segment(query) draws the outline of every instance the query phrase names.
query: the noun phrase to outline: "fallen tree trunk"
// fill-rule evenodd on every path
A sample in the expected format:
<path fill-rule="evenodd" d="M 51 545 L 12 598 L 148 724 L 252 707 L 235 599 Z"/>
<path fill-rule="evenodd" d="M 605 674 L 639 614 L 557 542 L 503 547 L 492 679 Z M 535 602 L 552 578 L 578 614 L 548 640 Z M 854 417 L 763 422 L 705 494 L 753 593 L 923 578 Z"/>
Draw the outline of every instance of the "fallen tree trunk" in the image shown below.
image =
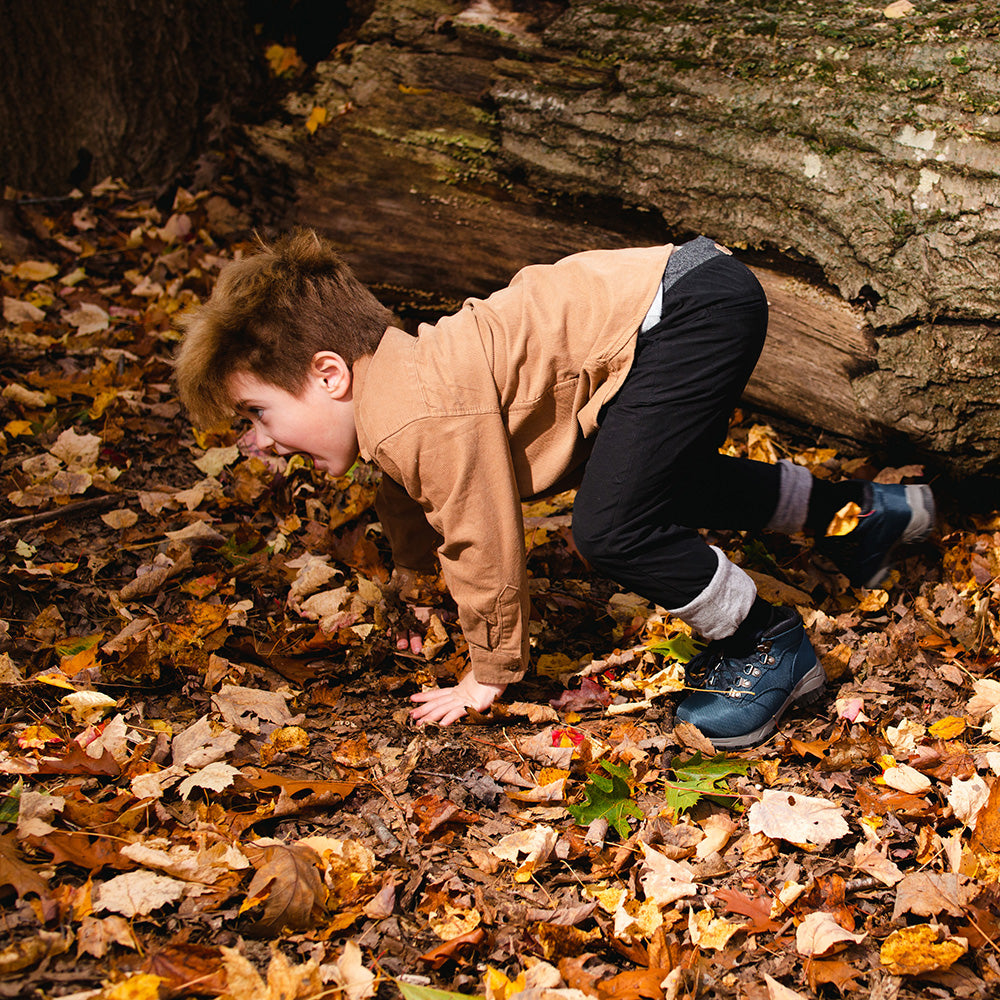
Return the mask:
<path fill-rule="evenodd" d="M 1000 19 L 979 5 L 949 3 L 949 20 L 928 14 L 890 20 L 878 10 L 846 15 L 842 3 L 770 3 L 767 13 L 742 3 L 574 2 L 531 5 L 531 13 L 438 0 L 378 0 L 356 41 L 319 66 L 317 88 L 289 104 L 301 124 L 274 124 L 256 132 L 258 143 L 295 164 L 300 180 L 296 220 L 328 233 L 387 302 L 439 312 L 504 284 L 518 267 L 588 247 L 651 243 L 704 232 L 735 248 L 757 270 L 771 301 L 770 340 L 747 396 L 758 405 L 842 435 L 885 445 L 898 441 L 954 472 L 1000 475 L 1000 339 L 995 318 L 1000 302 L 1000 166 L 989 144 L 1000 129 L 1000 84 L 993 69 L 1000 52 Z M 306 141 L 302 122 L 316 104 L 328 109 L 334 125 Z"/>

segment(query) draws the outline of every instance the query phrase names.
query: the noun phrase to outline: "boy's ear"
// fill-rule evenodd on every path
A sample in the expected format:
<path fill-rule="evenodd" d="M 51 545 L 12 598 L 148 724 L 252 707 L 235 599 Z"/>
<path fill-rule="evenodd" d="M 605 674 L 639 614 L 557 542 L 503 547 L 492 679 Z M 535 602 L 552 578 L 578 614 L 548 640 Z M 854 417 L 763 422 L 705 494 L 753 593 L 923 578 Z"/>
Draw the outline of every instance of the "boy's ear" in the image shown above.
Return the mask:
<path fill-rule="evenodd" d="M 341 355 L 331 351 L 322 351 L 316 353 L 313 357 L 310 370 L 311 375 L 321 380 L 325 389 L 332 397 L 337 399 L 350 398 L 353 380 L 353 373 L 351 367 Z"/>

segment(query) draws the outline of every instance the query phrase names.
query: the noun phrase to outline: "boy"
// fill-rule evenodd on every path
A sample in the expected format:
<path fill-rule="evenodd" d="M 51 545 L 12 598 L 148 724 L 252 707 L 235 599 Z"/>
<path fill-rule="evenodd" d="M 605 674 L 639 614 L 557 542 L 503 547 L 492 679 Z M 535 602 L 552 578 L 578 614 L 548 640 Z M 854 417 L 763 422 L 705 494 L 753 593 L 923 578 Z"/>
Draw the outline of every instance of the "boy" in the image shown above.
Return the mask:
<path fill-rule="evenodd" d="M 769 737 L 789 704 L 819 694 L 826 680 L 796 612 L 760 600 L 750 577 L 699 536 L 697 527 L 823 532 L 836 512 L 853 500 L 862 510 L 857 529 L 829 542 L 829 552 L 855 584 L 875 585 L 884 575 L 895 545 L 927 536 L 935 513 L 929 488 L 822 482 L 789 461 L 773 465 L 719 455 L 728 419 L 757 360 L 766 334 L 767 304 L 760 285 L 746 267 L 704 236 L 683 245 L 579 253 L 556 263 L 523 268 L 506 288 L 418 331 L 415 337 L 390 326 L 391 316 L 328 245 L 312 233 L 300 233 L 224 268 L 209 302 L 189 317 L 175 372 L 180 395 L 195 420 L 206 424 L 237 412 L 250 416 L 257 447 L 307 453 L 332 476 L 345 473 L 359 454 L 384 472 L 377 507 L 399 572 L 430 570 L 436 551 L 468 642 L 472 666 L 457 686 L 414 695 L 416 721 L 450 724 L 472 707 L 482 712 L 527 667 L 529 606 L 520 502 L 579 480 L 572 525 L 577 546 L 593 567 L 686 621 L 710 643 L 689 667 L 702 675 L 701 687 L 678 707 L 677 718 L 694 724 L 720 748 L 746 747 Z"/>

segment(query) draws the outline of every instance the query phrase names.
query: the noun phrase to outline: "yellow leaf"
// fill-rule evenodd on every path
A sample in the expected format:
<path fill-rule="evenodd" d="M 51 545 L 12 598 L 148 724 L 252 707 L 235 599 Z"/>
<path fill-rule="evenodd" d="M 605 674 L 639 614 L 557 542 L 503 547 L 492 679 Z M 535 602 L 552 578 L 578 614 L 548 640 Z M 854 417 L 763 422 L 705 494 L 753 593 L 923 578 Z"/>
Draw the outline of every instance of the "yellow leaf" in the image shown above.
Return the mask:
<path fill-rule="evenodd" d="M 828 526 L 825 533 L 827 537 L 839 537 L 849 534 L 857 527 L 861 513 L 861 507 L 856 503 L 853 500 L 837 511 Z"/>
<path fill-rule="evenodd" d="M 767 425 L 753 425 L 748 432 L 747 449 L 748 457 L 753 460 L 774 464 L 778 461 L 778 455 L 773 443 L 774 433 L 773 429 Z"/>
<path fill-rule="evenodd" d="M 403 84 L 399 84 L 398 89 L 400 93 L 409 95 L 424 96 L 431 94 L 432 90 L 429 88 L 412 86 Z"/>
<path fill-rule="evenodd" d="M 966 729 L 966 721 L 963 717 L 953 716 L 948 716 L 929 726 L 929 733 L 933 736 L 943 739 L 952 739 L 960 735 Z"/>
<path fill-rule="evenodd" d="M 23 420 L 19 420 L 15 419 L 8 422 L 8 424 L 4 427 L 4 431 L 12 436 L 24 436 L 33 434 L 30 422 Z"/>
<path fill-rule="evenodd" d="M 692 941 L 698 947 L 716 950 L 723 950 L 727 945 L 731 937 L 747 925 L 744 923 L 732 923 L 723 918 L 716 917 L 713 911 L 709 908 L 696 912 L 690 907 L 688 925 Z"/>
<path fill-rule="evenodd" d="M 294 47 L 287 47 L 276 43 L 270 45 L 265 51 L 265 56 L 268 62 L 271 73 L 275 76 L 292 76 L 306 67 Z"/>
<path fill-rule="evenodd" d="M 109 989 L 104 995 L 107 1000 L 157 1000 L 160 996 L 160 984 L 167 981 L 156 975 L 144 973 L 137 973 Z"/>
<path fill-rule="evenodd" d="M 968 944 L 965 938 L 955 937 L 938 941 L 942 928 L 929 924 L 921 924 L 902 928 L 890 934 L 880 949 L 880 961 L 894 975 L 915 975 L 931 971 L 948 968 L 968 951 Z"/>
<path fill-rule="evenodd" d="M 504 972 L 488 965 L 484 981 L 484 987 L 487 1000 L 508 1000 L 508 998 L 524 991 L 526 987 L 526 979 L 525 972 L 521 971 L 515 980 L 509 979 Z"/>
<path fill-rule="evenodd" d="M 858 609 L 863 612 L 874 612 L 879 611 L 888 603 L 889 595 L 887 591 L 879 589 L 875 589 L 865 593 L 863 598 L 858 604 Z"/>
<path fill-rule="evenodd" d="M 29 281 L 37 282 L 46 280 L 58 273 L 58 269 L 53 263 L 34 260 L 26 260 L 15 266 L 11 272 L 14 277 Z"/>
<path fill-rule="evenodd" d="M 56 743 L 61 742 L 61 737 L 49 727 L 42 725 L 30 725 L 17 738 L 18 745 L 23 749 L 43 749 L 47 743 Z"/>
<path fill-rule="evenodd" d="M 75 686 L 67 680 L 65 676 L 55 673 L 44 673 L 33 676 L 32 680 L 36 682 L 49 684 L 58 687 L 72 691 L 76 690 Z"/>
<path fill-rule="evenodd" d="M 321 106 L 315 106 L 312 111 L 306 123 L 305 128 L 310 134 L 314 134 L 322 126 L 328 123 L 329 117 L 327 109 Z"/>
<path fill-rule="evenodd" d="M 542 654 L 538 659 L 536 666 L 536 673 L 542 676 L 556 678 L 571 672 L 577 668 L 577 662 L 561 652 L 551 654 Z"/>
<path fill-rule="evenodd" d="M 445 904 L 443 910 L 432 912 L 428 918 L 428 923 L 436 935 L 444 941 L 449 941 L 475 930 L 480 925 L 482 918 L 478 910 L 474 908 L 466 909 Z"/>
<path fill-rule="evenodd" d="M 98 419 L 103 415 L 107 408 L 118 396 L 118 390 L 113 388 L 103 390 L 94 398 L 94 402 L 88 410 L 88 416 L 92 419 Z"/>
<path fill-rule="evenodd" d="M 269 765 L 278 754 L 293 752 L 303 752 L 309 750 L 309 737 L 305 730 L 297 726 L 285 726 L 275 731 L 267 743 L 262 746 L 260 750 L 261 763 L 265 766 Z"/>
<path fill-rule="evenodd" d="M 565 779 L 569 777 L 570 771 L 552 767 L 544 767 L 538 772 L 537 782 L 539 786 L 543 786 L 561 779 Z"/>

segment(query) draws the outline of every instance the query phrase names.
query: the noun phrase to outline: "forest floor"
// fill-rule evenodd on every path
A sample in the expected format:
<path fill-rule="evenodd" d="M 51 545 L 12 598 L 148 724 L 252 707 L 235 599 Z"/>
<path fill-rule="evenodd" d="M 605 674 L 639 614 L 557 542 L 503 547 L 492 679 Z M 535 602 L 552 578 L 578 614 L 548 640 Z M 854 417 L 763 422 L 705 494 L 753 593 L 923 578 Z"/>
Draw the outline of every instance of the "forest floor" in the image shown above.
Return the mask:
<path fill-rule="evenodd" d="M 440 581 L 427 581 L 434 606 L 425 656 L 398 656 L 391 638 L 401 612 L 381 590 L 392 567 L 372 506 L 376 474 L 364 465 L 333 481 L 300 458 L 269 463 L 239 454 L 236 428 L 193 431 L 170 386 L 177 314 L 207 297 L 224 259 L 251 248 L 236 207 L 218 193 L 178 191 L 167 205 L 108 183 L 77 199 L 21 204 L 16 215 L 27 228 L 0 248 L 4 323 L 0 339 L 0 898 L 3 902 L 0 997 L 200 998 L 433 997 L 426 987 L 490 997 L 602 998 L 979 997 L 1000 992 L 1000 681 L 1000 515 L 943 499 L 938 535 L 909 553 L 884 589 L 857 591 L 812 552 L 810 539 L 713 534 L 711 538 L 756 575 L 763 595 L 799 606 L 831 682 L 819 703 L 789 712 L 776 736 L 751 752 L 720 754 L 695 730 L 672 724 L 690 641 L 683 624 L 592 574 L 571 546 L 571 494 L 525 507 L 535 670 L 488 715 L 444 729 L 411 724 L 408 696 L 430 683 L 449 683 L 464 664 L 462 637 Z M 735 419 L 727 449 L 768 461 L 787 456 L 824 476 L 904 481 L 923 474 L 800 440 L 744 413 Z"/>

